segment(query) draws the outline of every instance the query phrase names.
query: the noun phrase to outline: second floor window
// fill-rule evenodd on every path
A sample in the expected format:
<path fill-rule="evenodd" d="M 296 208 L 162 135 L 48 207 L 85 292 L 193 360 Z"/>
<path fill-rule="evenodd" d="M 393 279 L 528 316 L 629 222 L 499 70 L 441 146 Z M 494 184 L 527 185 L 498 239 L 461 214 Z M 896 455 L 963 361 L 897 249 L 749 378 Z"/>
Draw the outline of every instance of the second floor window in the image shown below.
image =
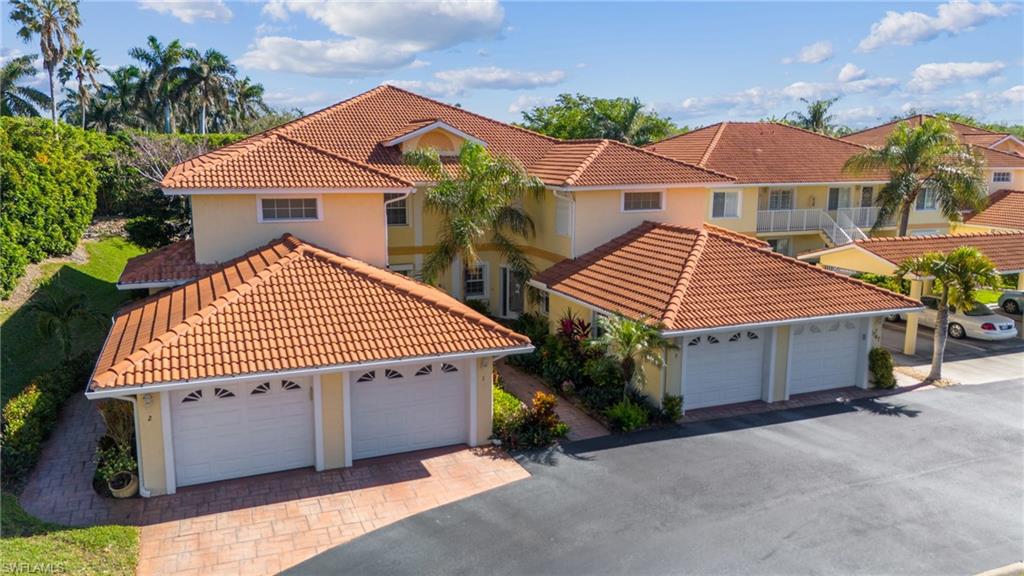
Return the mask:
<path fill-rule="evenodd" d="M 768 210 L 793 210 L 793 190 L 789 189 L 774 189 L 769 191 L 768 198 Z"/>
<path fill-rule="evenodd" d="M 484 298 L 487 296 L 486 265 L 482 264 L 465 267 L 463 276 L 464 286 L 464 298 Z"/>
<path fill-rule="evenodd" d="M 571 204 L 569 200 L 562 198 L 556 197 L 555 216 L 555 231 L 557 235 L 564 236 L 570 236 L 571 230 Z"/>
<path fill-rule="evenodd" d="M 271 199 L 265 198 L 260 200 L 260 221 L 318 220 L 319 218 L 318 202 L 316 198 L 299 198 Z"/>
<path fill-rule="evenodd" d="M 656 211 L 662 209 L 662 193 L 657 192 L 625 192 L 623 195 L 623 211 Z"/>
<path fill-rule="evenodd" d="M 739 216 L 739 191 L 713 191 L 712 212 L 712 218 L 735 218 Z"/>
<path fill-rule="evenodd" d="M 408 207 L 407 205 L 408 197 L 386 204 L 386 209 L 387 225 L 392 226 L 408 226 Z M 385 202 L 401 198 L 405 194 L 399 193 L 385 193 L 384 198 Z"/>
<path fill-rule="evenodd" d="M 993 172 L 992 182 L 998 182 L 1007 183 L 1012 181 L 1012 172 Z"/>
<path fill-rule="evenodd" d="M 916 210 L 927 211 L 933 211 L 937 209 L 937 198 L 934 190 L 927 188 L 918 193 L 915 205 Z"/>
<path fill-rule="evenodd" d="M 873 187 L 863 187 L 861 193 L 861 207 L 871 207 L 873 204 Z"/>

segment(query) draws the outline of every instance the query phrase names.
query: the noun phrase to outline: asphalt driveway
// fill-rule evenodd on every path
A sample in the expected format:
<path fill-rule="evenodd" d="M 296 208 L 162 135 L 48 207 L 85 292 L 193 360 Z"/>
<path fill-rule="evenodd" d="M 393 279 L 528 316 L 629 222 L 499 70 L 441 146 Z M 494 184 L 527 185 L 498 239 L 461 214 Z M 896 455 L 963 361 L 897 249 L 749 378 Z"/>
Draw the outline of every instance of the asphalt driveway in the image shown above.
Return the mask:
<path fill-rule="evenodd" d="M 532 478 L 398 522 L 317 556 L 288 572 L 296 574 L 663 574 L 970 574 L 1024 559 L 1024 379 L 985 385 L 919 391 L 878 400 L 829 405 L 690 425 L 682 429 L 581 441 L 524 461 Z"/>
<path fill-rule="evenodd" d="M 964 384 L 978 384 L 1024 376 L 1024 339 L 1018 337 L 999 341 L 985 341 L 967 338 L 962 340 L 948 339 L 944 358 L 943 377 Z M 885 322 L 882 334 L 882 344 L 893 353 L 897 365 L 911 367 L 926 374 L 930 366 L 934 333 L 932 329 L 923 326 L 919 328 L 916 354 L 912 356 L 901 354 L 905 333 L 905 323 Z"/>

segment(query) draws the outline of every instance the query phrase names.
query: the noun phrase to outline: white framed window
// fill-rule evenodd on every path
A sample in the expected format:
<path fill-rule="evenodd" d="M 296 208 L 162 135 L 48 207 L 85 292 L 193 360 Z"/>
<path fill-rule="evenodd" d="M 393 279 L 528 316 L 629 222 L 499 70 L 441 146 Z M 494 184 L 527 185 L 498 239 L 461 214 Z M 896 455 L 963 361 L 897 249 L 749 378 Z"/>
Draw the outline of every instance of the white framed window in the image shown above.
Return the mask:
<path fill-rule="evenodd" d="M 917 195 L 915 205 L 915 209 L 921 211 L 935 211 L 937 208 L 937 196 L 934 190 L 930 188 L 926 188 Z"/>
<path fill-rule="evenodd" d="M 711 218 L 735 218 L 739 217 L 740 209 L 740 191 L 712 191 L 712 201 Z"/>
<path fill-rule="evenodd" d="M 414 264 L 389 264 L 388 269 L 393 272 L 404 276 L 411 277 L 413 276 L 414 268 Z"/>
<path fill-rule="evenodd" d="M 644 192 L 623 192 L 622 197 L 622 212 L 628 212 L 662 211 L 663 207 L 663 191 L 646 191 Z"/>
<path fill-rule="evenodd" d="M 767 210 L 792 210 L 794 207 L 793 197 L 794 193 L 793 189 L 771 189 L 768 193 L 768 200 Z"/>
<path fill-rule="evenodd" d="M 997 183 L 1008 183 L 1012 182 L 1012 172 L 1006 171 L 998 171 L 993 173 L 992 178 L 992 182 Z"/>
<path fill-rule="evenodd" d="M 873 206 L 874 196 L 874 187 L 870 186 L 865 186 L 861 188 L 861 199 L 860 206 L 865 208 Z"/>
<path fill-rule="evenodd" d="M 557 235 L 564 236 L 571 236 L 571 214 L 572 204 L 570 200 L 562 198 L 556 196 L 555 215 L 555 231 Z"/>
<path fill-rule="evenodd" d="M 409 222 L 408 213 L 408 198 L 406 194 L 402 193 L 385 193 L 384 197 L 387 221 L 387 226 L 408 226 Z M 400 200 L 395 200 L 398 198 L 403 198 Z"/>
<path fill-rule="evenodd" d="M 466 266 L 463 270 L 463 295 L 465 299 L 483 299 L 487 297 L 488 293 L 488 267 L 486 263 L 480 263 L 475 266 Z"/>
<path fill-rule="evenodd" d="M 319 197 L 309 198 L 258 198 L 258 222 L 278 222 L 311 221 L 320 220 L 322 211 L 321 201 Z"/>

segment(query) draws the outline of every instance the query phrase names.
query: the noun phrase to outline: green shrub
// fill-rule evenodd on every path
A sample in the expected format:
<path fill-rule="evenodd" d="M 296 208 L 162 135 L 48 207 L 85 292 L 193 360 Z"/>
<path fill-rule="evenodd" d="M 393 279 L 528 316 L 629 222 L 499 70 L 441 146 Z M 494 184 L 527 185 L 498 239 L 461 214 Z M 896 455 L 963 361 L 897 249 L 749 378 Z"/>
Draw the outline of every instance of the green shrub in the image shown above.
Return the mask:
<path fill-rule="evenodd" d="M 662 401 L 662 416 L 665 421 L 670 422 L 677 422 L 682 416 L 682 409 L 683 397 L 669 394 L 666 393 Z"/>
<path fill-rule="evenodd" d="M 557 399 L 554 395 L 538 391 L 534 396 L 529 409 L 513 398 L 517 404 L 516 409 L 512 408 L 510 399 L 504 398 L 500 399 L 503 412 L 500 423 L 498 418 L 499 405 L 498 394 L 495 395 L 495 415 L 494 434 L 508 447 L 512 449 L 543 447 L 551 444 L 568 433 L 568 426 L 560 421 L 554 409 L 557 404 Z M 502 394 L 509 394 L 503 390 Z"/>
<path fill-rule="evenodd" d="M 178 238 L 177 228 L 174 223 L 155 216 L 140 216 L 130 219 L 125 225 L 125 230 L 130 241 L 144 248 L 153 249 L 168 245 Z"/>
<path fill-rule="evenodd" d="M 466 299 L 464 304 L 475 311 L 486 316 L 490 317 L 491 314 L 488 301 L 479 299 Z"/>
<path fill-rule="evenodd" d="M 542 314 L 530 313 L 524 313 L 517 318 L 513 325 L 514 330 L 529 337 L 535 349 L 532 353 L 512 355 L 507 359 L 510 364 L 531 374 L 541 374 L 543 370 L 541 351 L 550 332 L 549 327 L 549 319 Z"/>
<path fill-rule="evenodd" d="M 615 404 L 606 410 L 605 413 L 614 429 L 623 432 L 629 432 L 646 426 L 648 421 L 648 410 L 643 405 L 636 403 L 629 399 L 625 399 Z"/>
<path fill-rule="evenodd" d="M 896 386 L 896 380 L 894 374 L 894 363 L 892 354 L 887 350 L 883 348 L 872 348 L 869 354 L 869 369 L 874 387 L 885 389 L 890 389 Z"/>
<path fill-rule="evenodd" d="M 542 375 L 545 380 L 554 387 L 561 390 L 562 382 L 571 381 L 574 385 L 580 380 L 581 370 L 580 360 L 574 352 L 571 344 L 561 337 L 553 335 L 547 338 L 540 353 L 542 362 Z"/>
<path fill-rule="evenodd" d="M 109 485 L 115 476 L 124 472 L 137 473 L 137 465 L 130 446 L 113 443 L 108 446 L 97 449 L 97 474 L 103 481 Z"/>
<path fill-rule="evenodd" d="M 3 466 L 1 478 L 5 490 L 18 486 L 25 481 L 38 460 L 43 444 L 56 425 L 57 418 L 63 405 L 72 394 L 82 392 L 95 358 L 95 352 L 90 351 L 71 358 L 38 377 L 4 406 L 0 420 Z"/>
<path fill-rule="evenodd" d="M 17 285 L 18 281 L 25 272 L 28 262 L 27 252 L 24 247 L 13 240 L 8 232 L 10 226 L 2 225 L 0 229 L 0 298 L 6 298 L 11 294 Z"/>
<path fill-rule="evenodd" d="M 499 385 L 492 385 L 493 397 L 493 418 L 492 429 L 493 435 L 500 438 L 506 430 L 517 425 L 523 414 L 525 408 L 520 400 L 510 393 L 505 390 Z"/>

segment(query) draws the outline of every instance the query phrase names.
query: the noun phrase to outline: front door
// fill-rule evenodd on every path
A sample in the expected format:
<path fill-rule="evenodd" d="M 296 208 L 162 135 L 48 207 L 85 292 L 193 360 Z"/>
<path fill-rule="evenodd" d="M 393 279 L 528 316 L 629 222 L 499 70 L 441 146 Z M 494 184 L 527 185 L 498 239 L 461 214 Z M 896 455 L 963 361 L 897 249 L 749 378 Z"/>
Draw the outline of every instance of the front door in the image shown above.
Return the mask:
<path fill-rule="evenodd" d="M 502 315 L 506 317 L 512 317 L 517 316 L 522 313 L 524 302 L 524 290 L 523 283 L 517 279 L 509 269 L 502 267 Z"/>

